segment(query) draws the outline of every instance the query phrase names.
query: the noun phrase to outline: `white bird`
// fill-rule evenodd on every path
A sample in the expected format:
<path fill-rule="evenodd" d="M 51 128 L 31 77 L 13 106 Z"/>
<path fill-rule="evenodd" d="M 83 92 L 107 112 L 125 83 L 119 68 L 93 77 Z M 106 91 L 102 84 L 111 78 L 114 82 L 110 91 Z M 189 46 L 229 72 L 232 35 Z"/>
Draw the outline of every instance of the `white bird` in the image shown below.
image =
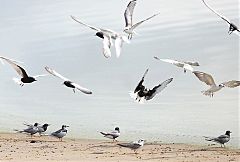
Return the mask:
<path fill-rule="evenodd" d="M 92 94 L 92 90 L 91 92 L 90 90 L 79 85 L 64 77 L 58 73 L 54 70 L 48 67 L 45 67 L 45 70 L 54 76 L 55 76 L 63 80 L 64 80 L 63 84 L 68 87 L 73 89 L 74 94 L 75 93 L 75 89 L 77 89 L 86 94 Z"/>
<path fill-rule="evenodd" d="M 57 131 L 56 131 L 52 133 L 51 132 L 51 136 L 53 136 L 59 138 L 59 140 L 63 141 L 62 140 L 62 139 L 65 135 L 66 137 L 67 131 L 67 129 L 65 128 L 70 127 L 66 125 L 62 125 L 62 128 Z"/>
<path fill-rule="evenodd" d="M 136 151 L 142 147 L 143 147 L 145 140 L 141 139 L 140 140 L 129 143 L 116 144 L 122 147 L 124 147 L 128 148 L 132 150 L 134 150 L 135 153 L 138 153 Z"/>
<path fill-rule="evenodd" d="M 216 84 L 212 76 L 209 74 L 203 72 L 197 71 L 193 71 L 193 72 L 199 80 L 205 83 L 210 86 L 210 88 L 204 91 L 202 91 L 203 94 L 207 96 L 213 97 L 214 93 L 220 90 L 224 87 L 232 88 L 236 87 L 240 85 L 240 81 L 233 80 L 221 83 L 222 84 L 216 85 Z"/>
<path fill-rule="evenodd" d="M 163 82 L 160 84 L 156 86 L 152 89 L 148 89 L 144 86 L 143 85 L 144 79 L 148 71 L 148 69 L 147 69 L 144 74 L 140 82 L 139 82 L 137 86 L 133 92 L 130 92 L 130 97 L 134 98 L 136 102 L 142 103 L 146 100 L 150 100 L 151 99 L 156 95 L 161 92 L 164 88 L 166 88 L 169 83 L 172 82 L 173 78 L 168 79 Z"/>
<path fill-rule="evenodd" d="M 113 139 L 113 141 L 116 141 L 114 140 L 120 136 L 120 131 L 119 127 L 116 127 L 114 131 L 107 133 L 103 132 L 99 132 L 103 135 L 104 135 L 104 137 L 111 139 Z"/>
<path fill-rule="evenodd" d="M 233 133 L 230 131 L 225 131 L 227 132 L 223 135 L 218 136 L 220 137 L 213 138 L 209 137 L 205 137 L 205 140 L 210 141 L 211 141 L 221 144 L 221 148 L 223 144 L 224 148 L 226 146 L 224 144 L 228 142 L 230 139 L 230 133 Z"/>
<path fill-rule="evenodd" d="M 37 81 L 36 78 L 48 75 L 46 74 L 39 75 L 33 76 L 34 77 L 28 76 L 28 75 L 24 69 L 20 66 L 15 63 L 17 62 L 4 57 L 0 57 L 0 59 L 2 59 L 9 63 L 14 69 L 22 78 L 21 79 L 15 78 L 12 79 L 18 84 L 22 86 L 25 84 L 23 83 L 31 83 L 35 81 Z"/>
<path fill-rule="evenodd" d="M 193 71 L 194 70 L 192 66 L 200 66 L 198 62 L 184 61 L 180 61 L 168 59 L 159 59 L 159 58 L 155 56 L 154 58 L 158 60 L 164 61 L 165 62 L 170 63 L 178 67 L 180 67 L 184 69 L 184 73 L 186 73 L 186 69 L 187 70 Z"/>
<path fill-rule="evenodd" d="M 124 13 L 125 22 L 125 26 L 124 31 L 125 32 L 129 35 L 128 38 L 129 39 L 131 39 L 133 34 L 137 34 L 134 30 L 140 25 L 144 22 L 158 15 L 159 13 L 153 15 L 137 23 L 136 22 L 133 26 L 133 12 L 136 4 L 136 0 L 131 0 L 133 1 L 130 1 Z"/>
<path fill-rule="evenodd" d="M 222 15 L 217 12 L 208 5 L 205 1 L 206 0 L 202 0 L 206 7 L 207 7 L 214 13 L 226 22 L 228 23 L 229 27 L 229 32 L 228 30 L 229 35 L 234 32 L 235 34 L 239 35 L 239 33 L 236 33 L 239 32 L 240 32 L 239 28 L 229 20 L 229 19 Z M 238 31 L 236 32 L 234 31 Z"/>
<path fill-rule="evenodd" d="M 123 42 L 130 43 L 126 36 L 120 34 L 112 30 L 108 29 L 98 28 L 87 24 L 80 21 L 76 18 L 73 16 L 71 16 L 72 19 L 77 22 L 83 25 L 88 27 L 93 30 L 97 31 L 96 36 L 97 36 L 103 39 L 103 55 L 107 58 L 111 57 L 111 51 L 110 49 L 112 45 L 113 44 L 112 39 L 115 40 L 115 46 L 117 59 L 120 56 L 122 47 L 123 46 Z"/>

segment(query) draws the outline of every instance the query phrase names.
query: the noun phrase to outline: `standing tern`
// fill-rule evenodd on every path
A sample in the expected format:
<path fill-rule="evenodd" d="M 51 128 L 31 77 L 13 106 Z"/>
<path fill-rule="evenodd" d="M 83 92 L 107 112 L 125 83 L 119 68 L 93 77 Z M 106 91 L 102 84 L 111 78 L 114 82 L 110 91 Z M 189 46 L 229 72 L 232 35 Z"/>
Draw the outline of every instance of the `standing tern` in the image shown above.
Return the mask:
<path fill-rule="evenodd" d="M 209 137 L 205 137 L 205 140 L 210 141 L 211 141 L 221 144 L 221 148 L 223 144 L 224 148 L 226 146 L 224 144 L 228 142 L 230 139 L 230 133 L 233 133 L 230 131 L 225 131 L 227 132 L 223 135 L 218 136 L 220 137 L 213 138 Z"/>
<path fill-rule="evenodd" d="M 45 67 L 45 70 L 54 76 L 59 78 L 63 80 L 64 80 L 63 84 L 68 87 L 73 89 L 74 94 L 75 93 L 75 89 L 77 89 L 86 94 L 92 94 L 92 90 L 91 92 L 90 90 L 79 85 L 64 77 L 58 73 L 54 70 L 48 67 Z"/>
<path fill-rule="evenodd" d="M 9 59 L 4 57 L 0 57 L 0 59 L 2 59 L 9 63 L 14 69 L 22 78 L 21 79 L 15 78 L 13 78 L 14 81 L 21 86 L 23 86 L 25 82 L 26 83 L 31 83 L 35 81 L 37 81 L 36 78 L 48 75 L 46 74 L 39 75 L 33 76 L 34 77 L 28 76 L 28 75 L 24 69 L 20 66 L 15 63 L 17 61 L 13 61 Z"/>
<path fill-rule="evenodd" d="M 62 139 L 65 135 L 66 137 L 67 131 L 67 129 L 65 128 L 70 127 L 66 125 L 62 125 L 62 128 L 57 131 L 56 131 L 52 133 L 51 132 L 51 136 L 53 136 L 59 138 L 59 140 L 63 141 L 62 140 Z"/>
<path fill-rule="evenodd" d="M 99 132 L 105 137 L 111 139 L 113 139 L 113 141 L 116 141 L 114 140 L 120 136 L 120 131 L 119 127 L 116 127 L 114 131 L 107 133 L 103 132 Z"/>
<path fill-rule="evenodd" d="M 220 90 L 224 87 L 232 88 L 236 87 L 240 85 L 240 81 L 233 80 L 231 81 L 224 82 L 218 85 L 217 86 L 212 76 L 209 74 L 203 72 L 197 71 L 193 71 L 193 72 L 199 80 L 205 83 L 211 87 L 208 90 L 202 91 L 203 94 L 207 96 L 213 97 L 214 93 Z"/>
<path fill-rule="evenodd" d="M 151 19 L 152 18 L 160 14 L 158 13 L 153 15 L 137 23 L 133 24 L 133 13 L 136 3 L 137 0 L 133 0 L 129 2 L 126 9 L 124 13 L 125 22 L 125 26 L 124 31 L 125 32 L 128 34 L 128 39 L 131 39 L 133 34 L 138 34 L 133 30 L 136 28 L 144 22 Z"/>
<path fill-rule="evenodd" d="M 229 32 L 228 30 L 229 35 L 234 32 L 235 33 L 238 35 L 240 34 L 236 32 L 240 32 L 239 28 L 234 24 L 227 18 L 224 16 L 223 16 L 210 7 L 205 1 L 206 0 L 202 0 L 206 7 L 207 7 L 214 13 L 226 22 L 228 23 L 229 27 Z"/>
<path fill-rule="evenodd" d="M 152 89 L 148 89 L 144 86 L 143 85 L 144 79 L 148 71 L 148 69 L 147 69 L 144 74 L 141 80 L 138 84 L 134 91 L 135 92 L 130 92 L 130 96 L 136 100 L 137 102 L 142 103 L 146 100 L 148 100 L 152 99 L 155 95 L 159 93 L 165 88 L 166 88 L 169 83 L 172 82 L 173 78 L 168 79 L 166 80 L 162 83 L 156 86 Z"/>
<path fill-rule="evenodd" d="M 127 37 L 116 32 L 112 30 L 108 29 L 98 28 L 87 24 L 82 22 L 75 17 L 73 16 L 71 16 L 72 19 L 80 24 L 90 28 L 91 29 L 97 31 L 96 36 L 97 36 L 103 39 L 103 55 L 107 58 L 111 57 L 111 53 L 110 49 L 112 45 L 113 44 L 112 39 L 115 40 L 115 44 L 116 54 L 117 58 L 120 57 L 121 51 L 123 44 L 123 42 L 130 43 L 130 42 Z"/>
<path fill-rule="evenodd" d="M 26 133 L 31 135 L 31 137 L 38 132 L 38 128 L 39 124 L 38 123 L 34 123 L 34 125 L 28 125 L 27 124 L 28 128 L 21 130 L 13 130 L 16 131 L 19 133 Z"/>
<path fill-rule="evenodd" d="M 194 70 L 192 66 L 200 66 L 198 62 L 184 61 L 180 61 L 168 59 L 159 59 L 159 58 L 155 56 L 154 58 L 158 60 L 164 61 L 165 62 L 170 63 L 178 67 L 180 67 L 184 69 L 184 73 L 186 73 L 186 70 L 190 70 L 192 72 Z"/>

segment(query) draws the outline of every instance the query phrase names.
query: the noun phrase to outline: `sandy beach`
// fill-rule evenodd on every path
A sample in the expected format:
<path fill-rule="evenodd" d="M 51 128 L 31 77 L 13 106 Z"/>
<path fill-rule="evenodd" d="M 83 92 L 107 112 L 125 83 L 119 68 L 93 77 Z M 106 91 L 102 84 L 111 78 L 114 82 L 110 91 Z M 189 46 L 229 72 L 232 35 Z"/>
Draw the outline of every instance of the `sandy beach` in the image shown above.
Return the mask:
<path fill-rule="evenodd" d="M 94 162 L 99 161 L 106 162 L 122 162 L 145 161 L 178 162 L 193 162 L 197 161 L 202 162 L 202 161 L 209 162 L 224 162 L 230 161 L 235 162 L 240 161 L 240 150 L 228 147 L 224 148 L 219 147 L 219 145 L 200 146 L 184 144 L 166 144 L 158 142 L 147 143 L 135 153 L 131 150 L 127 148 L 122 148 L 116 145 L 118 143 L 125 143 L 123 141 L 113 142 L 110 140 L 98 140 L 76 139 L 71 139 L 65 138 L 61 143 L 59 140 L 52 137 L 45 136 L 40 137 L 36 136 L 32 138 L 24 134 L 14 134 L 2 133 L 0 136 L 0 162 L 10 162 L 8 161 L 17 162 L 24 162 L 31 161 L 44 162 L 48 161 L 55 162 L 74 162 L 81 161 Z"/>

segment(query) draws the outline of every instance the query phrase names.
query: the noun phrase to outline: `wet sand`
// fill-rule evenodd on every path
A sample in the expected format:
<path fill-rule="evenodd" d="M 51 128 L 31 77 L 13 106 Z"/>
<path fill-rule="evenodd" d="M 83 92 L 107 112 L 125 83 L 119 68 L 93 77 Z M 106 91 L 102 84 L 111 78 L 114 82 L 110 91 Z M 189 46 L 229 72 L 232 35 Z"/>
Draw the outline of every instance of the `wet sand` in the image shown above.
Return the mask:
<path fill-rule="evenodd" d="M 180 162 L 236 162 L 240 161 L 240 149 L 236 149 L 228 147 L 222 149 L 219 145 L 207 146 L 201 146 L 185 144 L 166 144 L 158 142 L 147 143 L 134 154 L 134 151 L 127 148 L 122 148 L 115 144 L 119 143 L 123 143 L 127 141 L 112 142 L 111 140 L 102 140 L 72 139 L 64 138 L 62 142 L 55 138 L 47 136 L 40 137 L 36 136 L 32 138 L 24 134 L 14 134 L 0 133 L 0 162 L 50 162 L 75 162 L 79 161 L 94 162 L 128 162 L 143 161 Z"/>

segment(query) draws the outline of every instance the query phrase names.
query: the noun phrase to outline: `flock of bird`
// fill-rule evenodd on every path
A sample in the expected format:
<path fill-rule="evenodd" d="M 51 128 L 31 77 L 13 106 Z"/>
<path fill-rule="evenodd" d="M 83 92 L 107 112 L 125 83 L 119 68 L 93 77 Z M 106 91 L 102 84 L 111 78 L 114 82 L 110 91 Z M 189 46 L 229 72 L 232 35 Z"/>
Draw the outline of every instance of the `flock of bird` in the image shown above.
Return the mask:
<path fill-rule="evenodd" d="M 121 53 L 122 47 L 124 43 L 130 43 L 134 35 L 138 35 L 135 29 L 143 23 L 153 18 L 159 14 L 159 12 L 134 24 L 133 21 L 133 14 L 135 6 L 136 6 L 137 0 L 131 0 L 128 4 L 126 9 L 124 13 L 125 22 L 125 26 L 122 34 L 109 29 L 95 27 L 84 23 L 74 16 L 71 16 L 72 19 L 78 23 L 95 31 L 97 37 L 103 39 L 103 55 L 107 58 L 111 57 L 111 48 L 113 44 L 113 39 L 115 44 L 116 56 L 119 57 Z M 20 65 L 22 62 L 1 56 L 0 57 L 1 62 L 5 61 L 11 65 L 21 78 L 12 78 L 16 83 L 22 86 L 27 83 L 32 83 L 36 81 L 38 77 L 42 77 L 50 74 L 63 80 L 63 84 L 68 87 L 73 89 L 74 94 L 77 89 L 78 90 L 86 94 L 92 94 L 92 91 L 66 78 L 57 72 L 53 69 L 47 66 L 46 65 L 45 69 L 49 74 L 44 74 L 32 76 L 29 76 L 24 68 Z M 198 62 L 184 61 L 180 61 L 169 59 L 160 59 L 158 56 L 153 57 L 157 60 L 169 63 L 181 68 L 183 68 L 185 74 L 189 70 L 201 81 L 205 83 L 211 87 L 201 93 L 208 96 L 213 97 L 214 93 L 220 90 L 224 87 L 234 88 L 240 85 L 240 81 L 234 80 L 229 81 L 216 85 L 215 81 L 211 75 L 204 72 L 194 71 L 193 66 L 200 66 Z M 146 88 L 143 84 L 145 77 L 148 72 L 148 68 L 144 74 L 141 80 L 133 92 L 130 92 L 130 96 L 136 101 L 140 103 L 150 100 L 164 89 L 173 81 L 173 78 L 170 78 L 159 84 L 151 89 Z M 37 122 L 33 125 L 25 124 L 27 128 L 21 131 L 17 130 L 15 131 L 22 133 L 29 133 L 32 137 L 32 135 L 37 133 L 41 134 L 46 131 L 49 124 L 39 125 Z M 235 33 L 239 34 L 240 31 L 238 27 L 225 17 L 221 15 L 210 7 L 204 0 L 202 0 L 205 6 L 222 19 L 229 24 L 229 36 L 231 33 Z M 220 143 L 221 145 L 229 141 L 231 132 L 227 131 L 225 135 L 220 136 L 216 138 L 206 138 L 206 140 L 213 141 Z M 143 139 L 127 144 L 118 144 L 124 147 L 128 147 L 135 150 L 138 148 L 143 146 L 145 140 L 141 140 Z M 114 140 L 120 136 L 120 131 L 118 127 L 111 133 L 99 132 L 105 137 L 110 138 Z M 62 128 L 59 130 L 50 134 L 52 136 L 59 137 L 57 138 L 62 139 L 67 133 L 66 125 L 62 125 Z"/>

